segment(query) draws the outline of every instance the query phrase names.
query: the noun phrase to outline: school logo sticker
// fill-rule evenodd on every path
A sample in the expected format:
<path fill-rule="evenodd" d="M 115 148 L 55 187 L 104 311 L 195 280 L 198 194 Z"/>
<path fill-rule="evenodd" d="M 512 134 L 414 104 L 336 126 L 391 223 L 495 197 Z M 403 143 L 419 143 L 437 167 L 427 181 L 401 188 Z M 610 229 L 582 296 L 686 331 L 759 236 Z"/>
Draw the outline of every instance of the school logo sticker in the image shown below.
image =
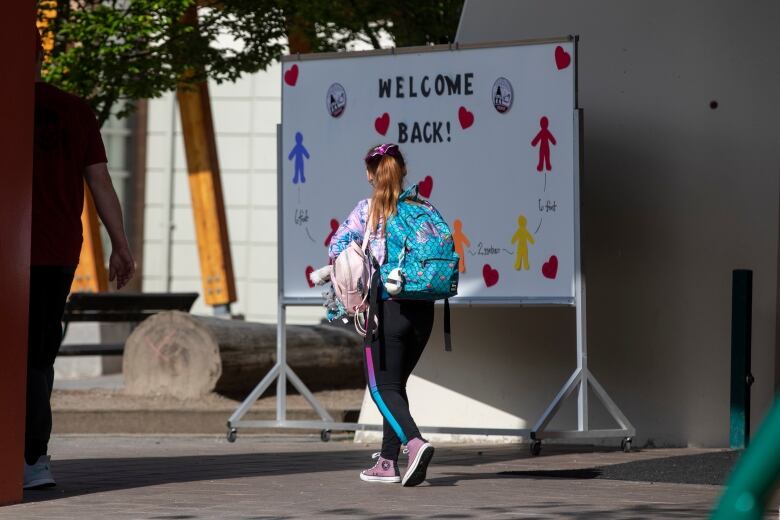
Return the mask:
<path fill-rule="evenodd" d="M 328 89 L 326 97 L 326 107 L 329 113 L 332 117 L 337 118 L 341 116 L 345 110 L 347 101 L 346 92 L 343 86 L 338 83 L 334 83 Z"/>
<path fill-rule="evenodd" d="M 494 82 L 492 89 L 492 101 L 495 108 L 499 113 L 505 113 L 509 111 L 513 102 L 513 88 L 510 82 L 506 78 L 500 77 Z"/>

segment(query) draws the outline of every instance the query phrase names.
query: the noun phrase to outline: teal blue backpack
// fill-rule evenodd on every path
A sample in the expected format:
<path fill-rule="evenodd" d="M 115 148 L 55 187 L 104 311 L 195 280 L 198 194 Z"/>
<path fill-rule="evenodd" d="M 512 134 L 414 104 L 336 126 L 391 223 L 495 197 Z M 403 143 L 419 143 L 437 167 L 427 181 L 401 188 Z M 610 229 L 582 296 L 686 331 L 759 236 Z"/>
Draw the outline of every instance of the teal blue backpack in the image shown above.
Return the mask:
<path fill-rule="evenodd" d="M 389 218 L 385 228 L 386 250 L 386 262 L 380 268 L 381 281 L 385 285 L 391 277 L 390 274 L 394 269 L 399 268 L 402 278 L 401 292 L 393 295 L 393 299 L 422 300 L 445 300 L 445 349 L 451 351 L 448 298 L 457 295 L 459 276 L 459 257 L 455 251 L 451 230 L 441 215 L 432 204 L 418 195 L 418 189 L 416 185 L 405 191 L 399 198 L 396 214 Z"/>

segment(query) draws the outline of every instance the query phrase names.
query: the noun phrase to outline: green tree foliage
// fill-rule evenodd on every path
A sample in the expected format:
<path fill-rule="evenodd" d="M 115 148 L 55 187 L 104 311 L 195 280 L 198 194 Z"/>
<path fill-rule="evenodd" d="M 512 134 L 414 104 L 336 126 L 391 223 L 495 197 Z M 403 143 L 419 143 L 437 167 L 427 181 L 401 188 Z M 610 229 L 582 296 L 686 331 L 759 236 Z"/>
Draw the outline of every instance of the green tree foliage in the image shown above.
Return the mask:
<path fill-rule="evenodd" d="M 54 38 L 53 48 L 44 66 L 43 79 L 88 100 L 102 125 L 113 111 L 122 118 L 133 110 L 133 100 L 157 97 L 176 88 L 180 81 L 198 82 L 208 78 L 217 82 L 234 81 L 244 74 L 263 70 L 287 51 L 287 36 L 306 52 L 344 50 L 348 42 L 360 40 L 378 49 L 383 34 L 389 35 L 397 46 L 420 45 L 450 42 L 454 37 L 463 0 L 412 1 L 335 0 L 197 0 L 198 29 L 181 21 L 196 0 L 58 0 L 56 4 L 56 16 L 48 21 L 48 30 Z M 52 4 L 51 0 L 37 0 L 41 17 Z"/>
<path fill-rule="evenodd" d="M 389 36 L 396 47 L 451 43 L 454 39 L 462 8 L 463 0 L 395 0 L 391 1 L 369 0 L 288 0 L 281 6 L 290 20 L 295 23 L 296 29 L 304 31 L 313 52 L 339 50 L 344 50 L 349 42 L 360 41 L 379 49 L 384 35 Z"/>
<path fill-rule="evenodd" d="M 234 81 L 243 74 L 263 69 L 276 59 L 284 49 L 282 42 L 285 35 L 284 17 L 273 1 L 251 0 L 236 0 L 209 8 L 198 8 L 199 30 L 181 22 L 187 10 L 195 0 L 118 0 L 99 2 L 87 0 L 59 0 L 56 17 L 49 21 L 49 29 L 54 35 L 54 44 L 50 59 L 44 65 L 43 76 L 45 80 L 88 100 L 97 113 L 101 126 L 118 105 L 118 117 L 128 116 L 133 104 L 117 102 L 157 97 L 165 92 L 173 90 L 185 74 L 190 82 L 198 82 L 207 77 L 219 82 Z M 244 45 L 227 45 L 226 38 L 238 41 Z M 48 0 L 39 0 L 39 5 L 47 6 Z"/>

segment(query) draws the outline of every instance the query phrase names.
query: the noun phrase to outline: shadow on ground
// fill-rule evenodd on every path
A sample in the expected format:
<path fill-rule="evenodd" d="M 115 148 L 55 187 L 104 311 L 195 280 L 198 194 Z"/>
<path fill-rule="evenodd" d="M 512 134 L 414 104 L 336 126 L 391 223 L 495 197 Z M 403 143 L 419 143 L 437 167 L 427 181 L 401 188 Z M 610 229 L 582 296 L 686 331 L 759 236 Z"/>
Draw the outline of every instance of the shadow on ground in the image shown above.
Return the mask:
<path fill-rule="evenodd" d="M 330 451 L 316 450 L 275 453 L 229 453 L 176 456 L 82 458 L 69 460 L 55 460 L 55 475 L 60 483 L 55 489 L 25 492 L 25 502 L 39 502 L 112 491 L 185 482 L 212 481 L 269 476 L 324 473 L 359 469 L 370 464 L 370 449 L 338 449 Z M 527 445 L 506 445 L 498 447 L 442 447 L 437 449 L 437 469 L 428 480 L 428 485 L 417 488 L 416 500 L 434 500 L 442 487 L 453 487 L 465 482 L 485 480 L 499 481 L 516 480 L 518 490 L 522 489 L 524 479 L 559 479 L 563 482 L 595 479 L 720 484 L 738 455 L 734 452 L 722 452 L 637 461 L 609 466 L 553 470 L 499 471 L 482 465 L 500 463 L 511 468 L 511 462 L 526 459 L 523 467 L 528 467 L 529 457 Z M 505 504 L 481 507 L 477 504 L 462 511 L 435 513 L 425 517 L 442 519 L 481 518 L 500 515 L 528 517 L 528 512 L 539 513 L 539 518 L 593 519 L 610 520 L 646 518 L 705 518 L 709 509 L 709 504 L 677 504 L 659 503 L 627 504 L 617 501 L 597 510 L 592 504 L 579 507 L 567 502 L 565 511 L 561 511 L 561 503 L 534 500 L 527 512 L 521 492 L 516 497 L 508 496 Z M 414 513 L 394 512 L 380 515 L 361 507 L 320 510 L 316 516 L 324 518 L 333 517 L 376 518 L 384 520 L 416 518 Z M 541 458 L 569 453 L 606 452 L 615 450 L 588 446 L 551 446 L 546 447 Z M 192 513 L 151 516 L 154 520 L 194 520 L 200 517 Z M 293 513 L 280 516 L 234 516 L 235 520 L 254 520 L 303 518 Z M 460 471 L 449 471 L 455 465 Z"/>
<path fill-rule="evenodd" d="M 110 491 L 175 483 L 315 473 L 362 469 L 372 464 L 370 449 L 357 449 L 351 450 L 338 449 L 331 451 L 301 451 L 278 453 L 249 453 L 173 456 L 61 459 L 53 460 L 53 470 L 59 485 L 48 489 L 25 491 L 24 502 L 36 502 Z M 470 466 L 521 459 L 528 454 L 527 445 L 509 445 L 501 447 L 475 448 L 437 448 L 437 463 L 444 465 L 459 465 Z M 482 478 L 497 478 L 495 471 L 482 475 Z M 557 453 L 571 452 L 575 449 L 567 447 Z M 582 451 L 594 451 L 591 447 L 581 447 Z"/>
<path fill-rule="evenodd" d="M 654 482 L 711 485 L 724 485 L 732 468 L 742 451 L 723 451 L 709 453 L 651 459 L 585 469 L 565 470 L 514 471 L 499 472 L 500 476 L 520 478 L 600 479 L 622 480 L 638 482 Z"/>
<path fill-rule="evenodd" d="M 443 513 L 424 516 L 430 519 L 475 519 L 502 516 L 522 518 L 549 518 L 579 520 L 610 520 L 669 519 L 706 518 L 710 510 L 709 506 L 705 504 L 684 506 L 664 504 L 639 504 L 626 507 L 612 507 L 601 509 L 595 509 L 590 505 L 565 504 L 568 511 L 561 511 L 561 503 L 535 503 L 529 508 L 530 512 L 521 505 L 514 507 L 491 506 L 475 507 L 461 513 Z M 338 517 L 366 518 L 388 520 L 408 520 L 421 517 L 412 513 L 376 515 L 375 511 L 361 508 L 339 508 L 319 512 L 322 518 Z M 265 517 L 270 518 L 282 518 L 286 517 Z"/>

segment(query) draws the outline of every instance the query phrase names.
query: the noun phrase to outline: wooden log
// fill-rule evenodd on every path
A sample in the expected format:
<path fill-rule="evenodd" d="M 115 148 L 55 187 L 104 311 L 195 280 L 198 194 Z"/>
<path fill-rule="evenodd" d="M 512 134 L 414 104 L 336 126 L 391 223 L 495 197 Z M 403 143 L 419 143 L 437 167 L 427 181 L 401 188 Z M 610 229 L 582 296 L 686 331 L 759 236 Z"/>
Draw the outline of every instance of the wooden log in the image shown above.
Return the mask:
<path fill-rule="evenodd" d="M 130 335 L 125 346 L 123 365 L 125 388 L 128 393 L 140 395 L 164 394 L 186 399 L 200 397 L 214 391 L 236 398 L 244 398 L 274 365 L 276 358 L 276 325 L 198 316 L 176 311 L 158 313 L 145 320 Z M 311 390 L 347 388 L 360 388 L 365 385 L 361 353 L 362 338 L 350 331 L 327 325 L 311 326 L 287 325 L 287 357 L 289 365 Z M 274 383 L 268 393 L 276 391 Z"/>

